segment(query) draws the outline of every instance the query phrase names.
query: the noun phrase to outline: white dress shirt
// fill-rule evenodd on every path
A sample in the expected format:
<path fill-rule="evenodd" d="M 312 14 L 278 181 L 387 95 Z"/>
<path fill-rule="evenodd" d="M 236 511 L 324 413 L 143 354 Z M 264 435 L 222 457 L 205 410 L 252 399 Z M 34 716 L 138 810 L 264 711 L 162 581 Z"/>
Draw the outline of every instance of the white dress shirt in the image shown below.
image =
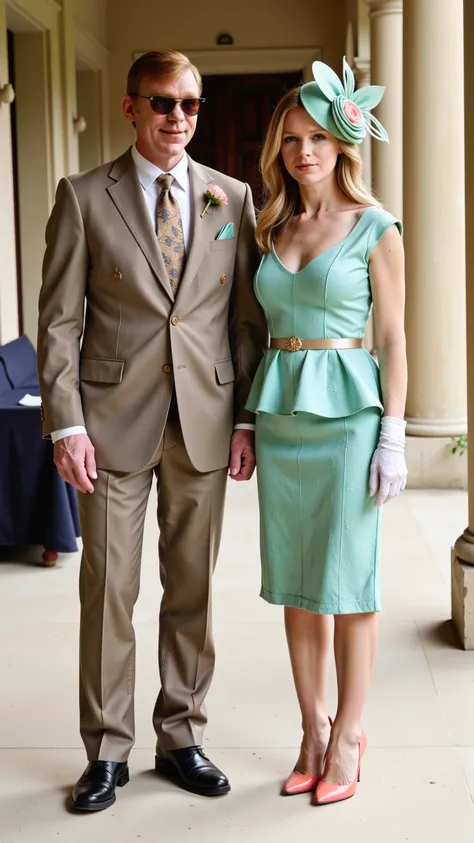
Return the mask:
<path fill-rule="evenodd" d="M 161 193 L 161 189 L 156 180 L 165 173 L 148 159 L 144 158 L 134 145 L 131 152 L 133 160 L 137 170 L 137 175 L 144 193 L 144 197 L 154 229 L 157 230 L 157 217 L 156 212 L 158 200 Z M 190 239 L 191 223 L 191 194 L 187 155 L 185 154 L 176 166 L 168 172 L 175 178 L 170 190 L 173 197 L 177 200 L 180 207 L 185 247 L 188 251 Z"/>
<path fill-rule="evenodd" d="M 156 211 L 161 189 L 157 181 L 158 177 L 166 172 L 142 156 L 134 144 L 131 151 L 132 158 L 136 168 L 139 181 L 143 191 L 145 201 L 153 227 L 157 231 L 157 216 Z M 190 239 L 192 208 L 188 161 L 186 153 L 174 168 L 167 172 L 175 178 L 170 190 L 172 195 L 178 202 L 180 208 L 185 246 L 188 250 Z M 67 436 L 78 434 L 83 434 L 87 432 L 85 426 L 74 426 L 51 432 L 51 436 L 53 443 Z M 235 426 L 235 428 L 255 430 L 255 425 L 240 424 Z"/>

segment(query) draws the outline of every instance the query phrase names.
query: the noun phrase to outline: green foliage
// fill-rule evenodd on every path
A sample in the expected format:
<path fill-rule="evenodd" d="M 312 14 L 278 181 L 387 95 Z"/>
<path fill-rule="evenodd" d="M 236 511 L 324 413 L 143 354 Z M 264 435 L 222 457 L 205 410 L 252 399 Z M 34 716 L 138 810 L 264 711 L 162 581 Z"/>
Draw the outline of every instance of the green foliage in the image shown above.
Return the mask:
<path fill-rule="evenodd" d="M 458 435 L 460 436 L 451 437 L 451 441 L 453 444 L 451 451 L 452 455 L 459 454 L 460 457 L 465 453 L 468 447 L 468 439 L 467 435 Z"/>

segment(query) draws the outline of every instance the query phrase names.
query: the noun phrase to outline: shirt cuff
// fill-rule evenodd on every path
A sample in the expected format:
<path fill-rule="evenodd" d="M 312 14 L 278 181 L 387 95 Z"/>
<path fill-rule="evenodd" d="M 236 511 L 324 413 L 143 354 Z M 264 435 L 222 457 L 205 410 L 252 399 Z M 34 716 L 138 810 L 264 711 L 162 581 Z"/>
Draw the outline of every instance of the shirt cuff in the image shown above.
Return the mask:
<path fill-rule="evenodd" d="M 74 426 L 62 429 L 51 432 L 51 438 L 53 443 L 68 436 L 80 434 L 86 434 L 87 432 L 85 426 Z"/>
<path fill-rule="evenodd" d="M 241 423 L 243 424 L 238 424 L 234 425 L 234 430 L 238 430 L 238 429 L 255 431 L 256 427 L 254 424 L 247 424 Z"/>

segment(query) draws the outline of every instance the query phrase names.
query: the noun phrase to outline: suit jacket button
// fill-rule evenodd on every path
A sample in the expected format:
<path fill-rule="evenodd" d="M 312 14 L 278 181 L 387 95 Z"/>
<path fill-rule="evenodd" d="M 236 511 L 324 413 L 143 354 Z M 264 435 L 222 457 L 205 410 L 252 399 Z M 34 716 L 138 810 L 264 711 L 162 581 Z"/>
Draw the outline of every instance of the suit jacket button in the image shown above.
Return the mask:
<path fill-rule="evenodd" d="M 178 316 L 174 315 L 171 319 L 171 323 L 174 327 L 175 326 L 179 323 L 180 320 Z"/>
<path fill-rule="evenodd" d="M 223 284 L 225 283 L 227 279 L 227 275 L 223 274 L 220 278 L 220 283 Z"/>
<path fill-rule="evenodd" d="M 172 369 L 172 368 L 169 364 L 165 364 L 162 368 L 162 371 L 167 374 L 171 373 Z"/>
<path fill-rule="evenodd" d="M 114 273 L 113 276 L 114 280 L 120 280 L 122 277 L 122 275 L 120 271 L 116 268 Z"/>

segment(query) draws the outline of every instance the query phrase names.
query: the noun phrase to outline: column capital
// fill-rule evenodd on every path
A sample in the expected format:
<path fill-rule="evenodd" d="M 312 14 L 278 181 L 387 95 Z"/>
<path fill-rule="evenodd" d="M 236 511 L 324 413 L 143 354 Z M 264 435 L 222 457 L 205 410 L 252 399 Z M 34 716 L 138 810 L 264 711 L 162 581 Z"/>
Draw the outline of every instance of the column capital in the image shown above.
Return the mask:
<path fill-rule="evenodd" d="M 365 2 L 369 7 L 369 18 L 375 19 L 374 18 L 391 14 L 400 14 L 403 10 L 403 0 L 365 0 Z"/>
<path fill-rule="evenodd" d="M 358 88 L 359 87 L 368 86 L 371 82 L 371 61 L 369 58 L 355 57 L 353 63 L 353 69 Z"/>

